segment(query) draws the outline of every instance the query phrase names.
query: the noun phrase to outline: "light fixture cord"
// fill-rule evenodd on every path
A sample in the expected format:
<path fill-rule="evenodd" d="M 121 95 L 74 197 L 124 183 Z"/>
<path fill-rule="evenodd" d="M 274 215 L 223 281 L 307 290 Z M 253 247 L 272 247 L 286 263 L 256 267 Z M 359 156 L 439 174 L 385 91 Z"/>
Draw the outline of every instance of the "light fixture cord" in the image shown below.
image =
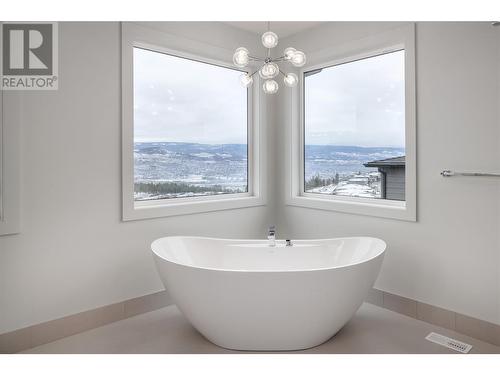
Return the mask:
<path fill-rule="evenodd" d="M 270 31 L 270 21 L 267 21 L 267 31 Z M 271 54 L 271 50 L 272 49 L 268 48 L 267 57 L 269 58 Z"/>

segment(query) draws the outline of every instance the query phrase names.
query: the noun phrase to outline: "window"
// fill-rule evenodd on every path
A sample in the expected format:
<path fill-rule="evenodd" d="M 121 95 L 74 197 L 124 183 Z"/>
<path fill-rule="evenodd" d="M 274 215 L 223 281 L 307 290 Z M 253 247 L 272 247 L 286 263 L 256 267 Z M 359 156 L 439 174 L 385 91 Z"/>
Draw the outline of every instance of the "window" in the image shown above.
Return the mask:
<path fill-rule="evenodd" d="M 260 101 L 254 88 L 243 89 L 239 79 L 243 72 L 234 68 L 230 59 L 220 60 L 221 56 L 232 56 L 229 51 L 130 23 L 122 23 L 122 168 L 123 220 L 131 220 L 255 206 L 264 204 L 263 190 L 265 157 L 261 143 L 264 136 L 261 130 Z"/>
<path fill-rule="evenodd" d="M 399 50 L 304 73 L 304 189 L 305 193 L 382 199 L 405 200 L 405 104 L 404 81 L 404 50 Z"/>
<path fill-rule="evenodd" d="M 198 197 L 225 194 L 248 193 L 247 120 L 247 91 L 238 84 L 241 71 L 140 48 L 134 47 L 134 197 L 136 201 Z"/>
<path fill-rule="evenodd" d="M 414 221 L 416 217 L 416 145 L 414 24 L 330 48 L 317 53 L 309 64 L 301 69 L 302 84 L 290 98 L 291 123 L 289 152 L 291 161 L 288 168 L 287 204 L 320 209 Z"/>

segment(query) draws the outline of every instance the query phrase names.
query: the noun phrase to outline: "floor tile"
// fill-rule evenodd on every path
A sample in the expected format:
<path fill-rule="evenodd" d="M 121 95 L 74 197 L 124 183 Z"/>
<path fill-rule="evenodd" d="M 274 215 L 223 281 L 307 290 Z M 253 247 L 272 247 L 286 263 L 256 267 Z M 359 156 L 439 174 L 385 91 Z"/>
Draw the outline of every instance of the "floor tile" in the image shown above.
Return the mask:
<path fill-rule="evenodd" d="M 172 305 L 161 309 L 129 318 L 28 350 L 23 353 L 193 353 L 242 353 L 221 348 L 208 341 L 192 327 L 175 306 Z M 459 333 L 399 314 L 365 302 L 349 323 L 331 339 L 322 345 L 296 353 L 320 353 L 324 354 L 347 353 L 434 353 L 451 354 L 456 352 L 425 340 L 426 335 L 433 331 L 473 345 L 472 353 L 500 353 L 500 347 L 471 338 Z"/>

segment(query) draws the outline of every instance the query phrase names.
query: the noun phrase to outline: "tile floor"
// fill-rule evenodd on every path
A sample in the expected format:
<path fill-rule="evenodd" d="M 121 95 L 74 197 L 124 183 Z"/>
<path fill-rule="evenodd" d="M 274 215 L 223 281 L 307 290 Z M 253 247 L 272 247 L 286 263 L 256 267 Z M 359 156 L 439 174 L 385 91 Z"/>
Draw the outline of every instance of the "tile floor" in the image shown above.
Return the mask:
<path fill-rule="evenodd" d="M 221 348 L 209 342 L 193 328 L 174 305 L 126 319 L 30 349 L 22 353 L 178 353 L 242 353 Z M 449 336 L 473 345 L 472 353 L 500 353 L 500 347 L 474 339 L 452 331 L 387 310 L 365 302 L 352 319 L 334 338 L 319 346 L 296 353 L 319 353 L 323 354 L 346 353 L 420 353 L 437 354 L 458 353 L 425 340 L 425 336 L 432 331 Z"/>

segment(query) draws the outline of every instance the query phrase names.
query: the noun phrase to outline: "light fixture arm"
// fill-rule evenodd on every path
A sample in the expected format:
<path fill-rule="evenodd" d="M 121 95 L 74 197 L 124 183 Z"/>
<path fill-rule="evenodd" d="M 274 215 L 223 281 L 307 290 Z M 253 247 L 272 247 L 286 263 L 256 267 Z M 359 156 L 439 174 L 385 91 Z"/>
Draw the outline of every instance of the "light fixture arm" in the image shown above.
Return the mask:
<path fill-rule="evenodd" d="M 284 61 L 286 60 L 286 56 L 282 55 L 284 56 L 282 56 L 272 59 L 273 62 L 279 62 Z"/>
<path fill-rule="evenodd" d="M 250 61 L 263 61 L 266 59 L 258 57 L 250 55 L 248 55 Z"/>
<path fill-rule="evenodd" d="M 260 69 L 255 70 L 251 75 L 250 73 L 249 77 L 253 77 Z"/>

